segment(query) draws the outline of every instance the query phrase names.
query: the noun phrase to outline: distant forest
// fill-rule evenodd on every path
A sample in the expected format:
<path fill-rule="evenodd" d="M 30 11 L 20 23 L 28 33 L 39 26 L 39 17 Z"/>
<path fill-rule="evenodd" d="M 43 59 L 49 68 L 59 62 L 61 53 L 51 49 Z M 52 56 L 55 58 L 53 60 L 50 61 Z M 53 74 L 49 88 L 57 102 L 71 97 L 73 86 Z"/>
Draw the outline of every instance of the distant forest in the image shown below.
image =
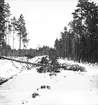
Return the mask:
<path fill-rule="evenodd" d="M 29 41 L 27 37 L 28 35 L 24 18 L 22 14 L 20 15 L 19 19 L 16 19 L 14 16 L 11 20 L 10 17 L 11 13 L 10 12 L 10 7 L 8 3 L 7 4 L 3 1 L 5 0 L 0 0 L 0 55 L 3 56 L 25 56 L 32 57 L 40 55 L 47 55 L 52 51 L 56 53 L 52 55 L 55 56 L 65 58 L 66 58 L 80 62 L 89 62 L 93 63 L 98 62 L 98 5 L 92 1 L 86 0 L 78 0 L 76 7 L 75 11 L 74 9 L 72 14 L 73 16 L 73 20 L 70 22 L 69 22 L 68 26 L 65 26 L 63 32 L 61 32 L 61 37 L 60 39 L 56 39 L 54 43 L 54 48 L 51 48 L 47 46 L 40 47 L 39 49 L 28 49 L 26 46 Z M 9 44 L 6 41 L 6 37 L 8 33 L 9 35 L 12 31 L 13 35 L 13 48 L 11 48 Z M 14 47 L 14 35 L 18 35 L 16 36 L 19 37 L 20 40 L 19 45 L 19 50 L 15 50 Z M 21 49 L 21 43 L 24 45 L 24 49 Z"/>

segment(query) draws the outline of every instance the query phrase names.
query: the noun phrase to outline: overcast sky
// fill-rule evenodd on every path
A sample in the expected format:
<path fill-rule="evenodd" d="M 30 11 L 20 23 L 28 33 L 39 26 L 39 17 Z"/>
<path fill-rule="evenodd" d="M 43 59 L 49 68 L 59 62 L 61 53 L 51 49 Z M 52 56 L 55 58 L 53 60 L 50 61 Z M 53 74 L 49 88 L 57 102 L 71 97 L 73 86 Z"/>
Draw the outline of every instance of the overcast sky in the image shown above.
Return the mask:
<path fill-rule="evenodd" d="M 53 46 L 54 44 L 55 39 L 60 37 L 60 32 L 63 31 L 64 27 L 65 26 L 72 20 L 72 16 L 71 14 L 74 10 L 76 7 L 76 3 L 77 5 L 78 0 L 7 0 L 5 1 L 9 2 L 11 9 L 10 9 L 13 16 L 19 17 L 20 14 L 23 14 L 26 22 L 27 32 L 29 33 L 28 38 L 30 39 L 29 43 L 28 48 L 37 48 L 35 47 L 46 45 Z M 18 41 L 15 46 L 17 47 L 18 43 Z M 98 2 L 97 0 L 92 0 L 97 2 Z"/>

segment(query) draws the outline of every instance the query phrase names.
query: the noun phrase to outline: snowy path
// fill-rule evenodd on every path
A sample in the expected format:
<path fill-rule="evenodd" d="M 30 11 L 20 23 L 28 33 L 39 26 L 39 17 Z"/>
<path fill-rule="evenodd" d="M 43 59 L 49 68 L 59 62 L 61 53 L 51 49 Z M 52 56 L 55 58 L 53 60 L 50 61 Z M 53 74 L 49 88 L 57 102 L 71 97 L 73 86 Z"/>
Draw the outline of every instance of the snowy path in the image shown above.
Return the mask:
<path fill-rule="evenodd" d="M 30 70 L 32 71 L 24 71 L 17 76 L 0 86 L 0 105 L 24 105 L 22 104 L 29 105 L 66 105 L 71 104 L 71 105 L 75 104 L 80 105 L 78 104 L 87 105 L 89 104 L 92 105 L 98 104 L 98 83 L 98 75 L 94 73 L 95 74 L 87 73 L 88 72 L 82 73 L 70 71 L 64 71 L 56 76 L 50 77 L 47 72 L 47 74 L 38 74 L 35 69 Z M 41 85 L 47 85 L 51 87 L 51 89 L 42 89 L 36 90 L 41 87 Z M 35 92 L 39 93 L 40 96 L 36 97 L 37 98 L 32 98 L 32 94 Z"/>

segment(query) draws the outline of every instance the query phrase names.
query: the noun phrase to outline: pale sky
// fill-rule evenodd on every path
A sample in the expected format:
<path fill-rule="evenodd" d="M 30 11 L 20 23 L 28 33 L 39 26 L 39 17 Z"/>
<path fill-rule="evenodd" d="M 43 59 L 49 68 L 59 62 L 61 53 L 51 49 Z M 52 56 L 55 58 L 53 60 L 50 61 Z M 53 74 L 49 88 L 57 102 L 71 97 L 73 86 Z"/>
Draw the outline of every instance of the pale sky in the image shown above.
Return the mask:
<path fill-rule="evenodd" d="M 53 48 L 55 40 L 55 39 L 60 37 L 60 32 L 63 31 L 64 27 L 65 26 L 72 20 L 72 16 L 71 13 L 74 12 L 75 7 L 76 9 L 76 5 L 78 1 L 79 0 L 7 0 L 5 1 L 9 2 L 11 9 L 10 9 L 13 16 L 20 17 L 18 16 L 22 13 L 24 16 L 26 22 L 27 32 L 29 33 L 28 38 L 30 39 L 29 43 L 28 48 L 36 48 L 37 46 L 41 46 L 45 45 L 52 46 Z M 15 45 L 15 47 L 18 47 L 18 42 L 16 42 Z M 96 1 L 98 0 L 94 0 L 92 1 Z"/>

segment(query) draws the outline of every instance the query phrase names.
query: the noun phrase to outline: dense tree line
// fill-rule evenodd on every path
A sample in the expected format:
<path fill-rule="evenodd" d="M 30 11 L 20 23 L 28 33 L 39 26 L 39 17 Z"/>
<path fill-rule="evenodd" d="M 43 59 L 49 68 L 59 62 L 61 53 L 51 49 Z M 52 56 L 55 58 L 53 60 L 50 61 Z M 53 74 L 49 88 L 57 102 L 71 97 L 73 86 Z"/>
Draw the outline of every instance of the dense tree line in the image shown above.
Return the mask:
<path fill-rule="evenodd" d="M 91 62 L 98 62 L 98 5 L 95 3 L 91 1 L 87 0 L 79 0 L 76 7 L 75 11 L 72 13 L 73 17 L 73 19 L 70 23 L 69 21 L 69 28 L 68 30 L 66 26 L 64 29 L 64 32 L 61 32 L 61 38 L 55 40 L 55 44 L 54 46 L 58 53 L 59 57 L 66 57 L 70 59 L 76 60 L 80 62 L 80 61 Z"/>
<path fill-rule="evenodd" d="M 32 58 L 36 56 L 47 55 L 49 55 L 49 51 L 53 48 L 51 48 L 47 46 L 43 46 L 41 47 L 37 48 L 39 49 L 31 49 L 33 48 L 27 49 L 21 49 L 21 56 L 26 56 L 24 57 Z M 14 56 L 19 56 L 19 53 L 20 49 L 11 49 L 11 48 L 8 44 L 6 47 L 8 48 L 8 52 L 6 52 L 8 56 L 13 56 L 13 52 L 14 52 Z M 5 52 L 1 55 L 5 56 Z"/>
<path fill-rule="evenodd" d="M 28 35 L 26 27 L 25 20 L 23 14 L 21 14 L 17 20 L 15 17 L 11 18 L 10 5 L 7 3 L 5 3 L 5 0 L 0 0 L 0 55 L 4 55 L 4 51 L 5 52 L 8 52 L 10 46 L 9 42 L 11 41 L 9 41 L 10 39 L 9 37 L 12 32 L 13 34 L 13 50 L 14 48 L 14 39 L 16 38 L 14 38 L 16 34 L 19 38 L 19 55 L 21 55 L 21 44 L 22 42 L 25 49 L 27 42 L 28 44 L 28 40 L 27 35 Z M 5 53 L 6 57 L 7 55 L 7 53 Z M 13 54 L 14 56 L 14 51 Z"/>
<path fill-rule="evenodd" d="M 98 62 L 98 5 L 95 3 L 91 1 L 87 0 L 78 0 L 78 2 L 76 8 L 72 14 L 73 15 L 73 19 L 68 25 L 69 28 L 68 29 L 65 25 L 63 32 L 61 32 L 61 38 L 55 40 L 54 49 L 47 47 L 49 46 L 44 46 L 38 49 L 21 49 L 21 44 L 22 42 L 25 48 L 28 41 L 27 36 L 28 34 L 26 28 L 25 20 L 23 14 L 20 15 L 18 19 L 14 18 L 16 17 L 10 18 L 11 13 L 10 12 L 10 8 L 9 4 L 4 2 L 4 0 L 1 0 L 0 3 L 0 50 L 1 54 L 4 54 L 4 52 L 5 52 L 9 53 L 8 55 L 20 55 L 22 56 L 27 55 L 32 57 L 40 55 L 49 55 L 50 53 L 50 57 L 52 55 L 55 57 L 52 59 L 59 57 L 64 57 L 62 58 L 68 57 L 66 58 L 71 59 L 81 62 L 79 61 L 92 62 Z M 13 47 L 11 50 L 11 48 L 7 42 L 7 37 L 9 33 L 13 33 Z M 16 34 L 19 38 L 19 50 L 15 50 L 14 47 L 14 38 Z M 9 52 L 8 51 L 9 49 Z M 8 54 L 5 54 L 6 55 Z"/>

